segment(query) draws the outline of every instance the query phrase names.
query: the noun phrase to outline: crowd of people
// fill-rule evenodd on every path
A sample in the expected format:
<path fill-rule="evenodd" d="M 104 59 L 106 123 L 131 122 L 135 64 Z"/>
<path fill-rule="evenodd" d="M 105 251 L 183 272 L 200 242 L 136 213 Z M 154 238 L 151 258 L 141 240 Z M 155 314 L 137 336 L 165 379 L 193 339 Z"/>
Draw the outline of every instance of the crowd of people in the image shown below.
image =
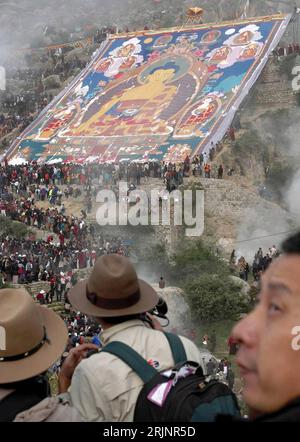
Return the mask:
<path fill-rule="evenodd" d="M 41 53 L 36 68 L 29 67 L 23 68 L 13 68 L 9 67 L 6 71 L 6 77 L 8 85 L 12 81 L 20 83 L 20 89 L 19 93 L 12 92 L 9 88 L 3 93 L 2 91 L 0 113 L 0 139 L 17 129 L 16 136 L 22 132 L 52 100 L 53 96 L 51 92 L 47 92 L 45 81 L 48 77 L 55 75 L 59 77 L 59 81 L 63 83 L 69 78 L 74 76 L 85 67 L 86 62 L 82 60 L 76 55 L 72 57 L 68 57 L 64 47 L 60 51 L 56 50 L 50 50 L 45 53 Z M 28 67 L 33 65 L 32 58 L 33 57 L 30 53 L 25 56 Z"/>
<path fill-rule="evenodd" d="M 172 190 L 182 183 L 184 176 L 197 175 L 194 166 L 205 167 L 205 155 L 201 154 L 191 161 L 188 156 L 182 165 L 169 164 L 154 162 L 140 164 L 134 163 L 106 164 L 67 164 L 61 163 L 54 165 L 32 163 L 16 166 L 4 164 L 0 167 L 0 211 L 1 215 L 22 223 L 26 225 L 49 233 L 47 241 L 21 241 L 11 238 L 3 238 L 1 250 L 1 268 L 4 282 L 27 283 L 43 280 L 52 282 L 51 294 L 47 301 L 54 299 L 54 288 L 61 278 L 61 273 L 71 272 L 76 269 L 81 268 L 92 267 L 96 257 L 104 253 L 114 252 L 128 255 L 127 247 L 120 241 L 105 245 L 98 240 L 95 227 L 87 221 L 87 215 L 92 209 L 92 199 L 96 197 L 98 190 L 104 187 L 110 188 L 120 181 L 126 181 L 133 186 L 141 184 L 142 179 L 146 182 L 150 177 L 157 178 L 164 181 L 168 190 Z M 81 217 L 76 217 L 67 213 L 63 200 L 72 197 L 82 196 L 84 193 L 85 209 L 81 209 Z M 215 148 L 213 145 L 207 158 L 213 159 Z M 47 200 L 49 204 L 42 208 L 38 203 Z M 62 296 L 57 294 L 56 299 L 61 300 Z"/>
<path fill-rule="evenodd" d="M 88 278 L 72 285 L 68 293 L 66 311 L 72 306 L 72 313 L 60 317 L 50 310 L 39 306 L 23 289 L 0 289 L 0 325 L 8 337 L 6 347 L 0 346 L 0 421 L 43 421 L 156 422 L 221 421 L 299 421 L 299 390 L 298 386 L 299 360 L 297 351 L 291 351 L 290 347 L 296 350 L 298 337 L 291 337 L 291 328 L 299 314 L 299 277 L 300 233 L 283 242 L 282 255 L 266 268 L 260 295 L 260 301 L 252 312 L 235 325 L 228 340 L 230 355 L 236 355 L 244 382 L 242 396 L 249 409 L 248 417 L 242 420 L 236 397 L 232 391 L 235 375 L 228 357 L 224 357 L 219 362 L 206 348 L 204 352 L 188 339 L 174 334 L 165 334 L 160 323 L 152 313 L 161 301 L 154 289 L 138 277 L 132 264 L 126 257 L 114 254 L 98 257 Z M 41 374 L 49 368 L 58 375 L 59 396 L 50 397 L 48 388 L 40 389 L 42 381 L 45 388 L 49 381 Z M 173 373 L 176 380 L 169 389 L 164 389 L 164 402 L 154 392 L 172 384 L 155 375 L 157 370 L 166 377 Z M 278 254 L 277 247 L 271 247 L 270 252 L 274 259 Z M 205 335 L 204 341 L 215 345 L 216 341 Z M 264 255 L 260 248 L 255 256 L 260 259 Z M 23 337 L 28 330 L 32 332 L 26 342 Z M 282 370 L 274 370 L 274 362 L 281 365 Z M 197 387 L 197 392 L 189 390 L 193 382 Z M 155 408 L 149 398 L 155 398 Z M 12 313 L 7 321 L 7 310 Z M 199 387 L 204 393 L 199 395 Z M 211 395 L 204 394 L 208 389 Z"/>
<path fill-rule="evenodd" d="M 7 135 L 17 128 L 20 133 L 33 121 L 35 116 L 34 114 L 26 113 L 22 115 L 17 114 L 19 113 L 11 112 L 6 113 L 8 114 L 1 113 L 0 118 L 0 138 L 1 138 Z"/>
<path fill-rule="evenodd" d="M 117 253 L 128 257 L 130 253 L 130 247 L 120 238 L 109 238 L 105 239 L 91 230 L 91 225 L 85 231 L 85 235 L 76 240 L 63 242 L 62 237 L 58 243 L 54 241 L 53 236 L 49 235 L 46 241 L 25 239 L 19 240 L 15 238 L 7 237 L 0 238 L 1 243 L 0 260 L 0 267 L 3 283 L 18 283 L 23 284 L 41 281 L 48 281 L 55 285 L 58 277 L 65 276 L 72 277 L 75 270 L 90 268 L 95 264 L 96 258 L 105 254 Z M 54 292 L 52 291 L 52 300 L 54 297 Z"/>
<path fill-rule="evenodd" d="M 80 218 L 67 214 L 65 207 L 62 202 L 63 192 L 55 183 L 69 183 L 64 192 L 64 197 L 75 196 L 82 191 L 77 188 L 73 188 L 71 184 L 75 183 L 86 184 L 86 205 L 91 209 L 91 192 L 90 181 L 93 167 L 82 167 L 66 165 L 58 168 L 52 166 L 31 164 L 26 166 L 3 166 L 0 170 L 0 211 L 1 215 L 48 233 L 47 240 L 20 240 L 10 237 L 1 237 L 1 271 L 5 282 L 26 283 L 37 281 L 53 281 L 55 277 L 67 272 L 92 266 L 98 256 L 105 253 L 120 253 L 127 256 L 129 252 L 128 248 L 120 238 L 111 238 L 106 240 L 99 235 L 95 226 L 87 222 L 87 214 L 82 208 Z M 50 207 L 39 208 L 35 201 L 44 201 L 47 197 Z M 52 299 L 54 294 L 52 290 Z"/>
<path fill-rule="evenodd" d="M 54 165 L 32 163 L 21 165 L 10 165 L 6 164 L 0 167 L 0 193 L 2 200 L 9 200 L 9 193 L 12 192 L 23 198 L 39 201 L 49 200 L 51 206 L 61 206 L 63 198 L 80 197 L 85 190 L 85 210 L 90 214 L 92 203 L 92 198 L 95 198 L 99 189 L 117 186 L 121 180 L 136 186 L 145 183 L 151 178 L 158 178 L 164 182 L 168 191 L 173 190 L 183 183 L 183 178 L 191 176 L 222 179 L 224 172 L 223 166 L 212 166 L 210 162 L 214 159 L 217 147 L 212 145 L 209 154 L 196 155 L 192 160 L 187 156 L 183 163 L 148 162 L 142 163 L 131 163 L 123 162 L 112 164 L 92 164 L 58 163 Z M 5 211 L 5 204 L 3 203 L 1 209 Z M 37 219 L 32 221 L 41 224 Z M 67 186 L 64 190 L 59 186 Z"/>
<path fill-rule="evenodd" d="M 152 178 L 161 180 L 169 193 L 179 187 L 188 176 L 223 179 L 225 170 L 216 160 L 224 144 L 220 142 L 210 146 L 209 153 L 188 157 L 180 164 L 161 162 L 102 164 L 80 164 L 64 163 L 53 165 L 31 163 L 19 166 L 5 164 L 0 167 L 0 215 L 49 233 L 46 240 L 20 239 L 5 235 L 0 236 L 0 268 L 2 284 L 28 284 L 41 281 L 49 282 L 49 290 L 39 290 L 35 303 L 24 289 L 0 289 L 0 421 L 131 421 L 142 417 L 145 422 L 155 414 L 155 405 L 162 420 L 167 422 L 166 410 L 171 402 L 172 421 L 183 422 L 188 418 L 183 412 L 185 401 L 176 400 L 176 385 L 195 375 L 199 410 L 189 418 L 193 421 L 212 421 L 225 414 L 229 420 L 240 420 L 240 412 L 233 392 L 235 376 L 230 362 L 226 357 L 218 361 L 213 355 L 217 345 L 216 331 L 204 336 L 202 342 L 205 352 L 195 346 L 195 334 L 188 338 L 165 334 L 153 312 L 159 301 L 158 295 L 147 282 L 139 279 L 128 257 L 131 250 L 122 238 L 104 238 L 87 219 L 92 210 L 92 202 L 101 188 L 111 188 L 125 180 L 133 189 Z M 230 356 L 238 355 L 238 362 L 245 380 L 244 399 L 250 409 L 250 419 L 277 420 L 280 413 L 290 413 L 299 420 L 298 377 L 299 359 L 296 352 L 290 351 L 290 330 L 299 312 L 299 272 L 300 240 L 299 234 L 285 243 L 282 259 L 275 262 L 280 252 L 274 245 L 266 253 L 259 247 L 251 266 L 243 256 L 238 258 L 233 250 L 230 261 L 242 280 L 248 281 L 251 271 L 255 281 L 259 281 L 264 273 L 267 282 L 262 289 L 260 305 L 235 327 L 227 342 Z M 57 75 L 62 83 L 85 67 L 85 62 L 76 56 L 70 59 L 64 49 L 41 53 L 40 60 L 46 67 L 8 70 L 8 79 L 22 83 L 23 91 L 5 94 L 0 114 L 0 140 L 17 129 L 16 135 L 22 132 L 53 99 L 52 94 L 46 92 L 45 79 Z M 68 213 L 63 200 L 85 196 L 80 218 Z M 59 395 L 54 398 L 49 397 L 49 384 L 43 374 L 49 367 L 59 378 Z M 300 53 L 300 44 L 277 48 L 273 54 L 279 57 Z M 94 41 L 98 44 L 118 29 L 111 27 L 97 30 Z M 65 311 L 59 316 L 44 306 L 54 301 L 63 302 Z M 175 375 L 171 381 L 153 383 L 155 369 L 166 377 Z M 228 141 L 235 143 L 237 126 L 231 126 L 225 134 Z M 81 269 L 91 269 L 90 275 L 84 280 L 78 282 L 77 271 Z M 142 374 L 134 367 L 135 352 L 139 357 L 138 364 L 142 364 Z M 284 312 L 288 320 L 279 327 L 277 317 Z M 282 292 L 290 294 L 283 307 L 280 300 Z M 205 399 L 207 389 L 214 395 L 213 401 Z M 161 276 L 159 286 L 163 291 L 166 282 Z M 41 208 L 39 203 L 49 201 L 49 207 Z M 131 364 L 126 362 L 126 352 L 131 354 Z M 126 346 L 117 353 L 119 343 Z M 230 177 L 235 172 L 231 168 L 227 173 Z M 150 383 L 146 379 L 152 369 Z M 32 64 L 28 53 L 27 64 Z"/>
<path fill-rule="evenodd" d="M 236 252 L 234 249 L 230 258 L 230 262 L 233 268 L 237 270 L 241 279 L 247 282 L 249 279 L 249 275 L 252 270 L 253 281 L 259 281 L 262 275 L 268 268 L 273 261 L 280 256 L 280 252 L 275 245 L 271 246 L 265 254 L 260 246 L 259 250 L 255 254 L 251 267 L 244 256 L 240 256 L 237 260 Z"/>
<path fill-rule="evenodd" d="M 132 264 L 127 258 L 116 254 L 98 257 L 89 278 L 72 286 L 67 295 L 67 304 L 73 307 L 74 313 L 64 316 L 64 331 L 61 322 L 56 324 L 57 341 L 53 335 L 53 330 L 49 322 L 51 316 L 54 324 L 53 312 L 46 309 L 44 328 L 48 338 L 47 343 L 60 348 L 53 352 L 50 359 L 45 358 L 43 363 L 51 367 L 51 371 L 58 373 L 60 394 L 69 389 L 71 377 L 66 376 L 71 359 L 79 361 L 76 354 L 80 355 L 84 348 L 81 359 L 87 356 L 86 361 L 96 361 L 96 357 L 100 356 L 99 349 L 106 350 L 111 330 L 114 335 L 118 329 L 125 338 L 124 345 L 130 345 L 132 353 L 151 349 L 153 358 L 160 361 L 160 369 L 167 369 L 172 363 L 172 357 L 167 351 L 168 345 L 158 321 L 151 315 L 143 315 L 144 311 L 153 310 L 159 302 L 158 295 L 146 282 L 138 279 Z M 130 375 L 132 369 L 124 364 L 119 366 L 118 358 L 112 357 L 105 353 L 109 369 L 105 376 L 100 376 L 101 381 L 111 392 L 115 389 L 120 390 L 118 397 L 112 398 L 98 396 L 103 387 L 90 386 L 93 393 L 83 399 L 81 410 L 76 396 L 84 392 L 84 381 L 80 372 L 77 373 L 77 380 L 81 386 L 81 393 L 76 387 L 75 376 L 72 388 L 72 399 L 66 401 L 64 410 L 69 415 L 64 419 L 59 415 L 62 408 L 58 406 L 59 396 L 55 401 L 55 406 L 48 415 L 57 420 L 71 420 L 71 414 L 76 416 L 76 421 L 86 420 L 86 412 L 89 416 L 89 420 L 102 420 L 98 414 L 102 415 L 104 420 L 110 420 L 109 409 L 116 410 L 116 420 L 132 420 L 136 401 L 142 386 L 137 378 L 129 391 L 122 379 Z M 0 292 L 0 305 L 3 298 L 14 304 L 19 296 L 22 301 L 27 313 L 24 327 L 30 322 L 31 314 L 39 317 L 36 306 L 28 294 L 22 290 L 6 289 Z M 206 367 L 201 353 L 192 342 L 185 338 L 172 335 L 177 342 L 182 342 L 182 351 L 187 354 L 183 357 L 198 364 L 205 373 Z M 9 407 L 2 411 L 1 404 L 6 391 L 4 379 L 17 380 L 11 369 L 9 376 L 7 372 L 0 379 L 0 417 L 7 416 Z M 226 398 L 228 412 L 238 413 L 231 391 L 224 382 L 220 388 Z M 28 420 L 27 409 L 17 401 L 12 420 Z M 84 290 L 84 297 L 89 305 L 93 306 L 89 314 L 80 302 L 84 301 L 81 290 L 79 304 L 74 299 L 74 294 L 82 284 L 86 284 Z M 40 401 L 44 399 L 44 405 L 49 406 L 49 399 L 39 397 L 32 405 L 41 406 Z M 93 409 L 92 401 L 95 396 L 102 403 L 97 406 L 99 412 Z M 128 404 L 121 412 L 119 408 L 126 395 L 129 399 Z M 25 380 L 29 397 L 34 395 L 34 386 L 31 382 L 30 389 Z M 170 343 L 174 359 L 183 356 L 175 355 L 175 347 Z M 26 379 L 27 370 L 22 370 L 21 378 Z M 0 353 L 1 361 L 7 364 L 5 356 Z M 209 412 L 210 420 L 215 414 L 215 410 Z M 99 316 L 100 311 L 107 318 L 102 320 Z M 140 345 L 134 339 L 137 335 Z M 0 325 L 3 319 L 0 312 Z M 30 410 L 31 418 L 35 411 Z M 98 373 L 98 367 L 92 371 Z M 73 378 L 74 366 L 71 370 Z M 36 329 L 39 327 L 37 318 Z M 34 359 L 39 359 L 38 353 Z"/>
<path fill-rule="evenodd" d="M 294 43 L 286 46 L 280 46 L 276 48 L 273 52 L 273 56 L 274 55 L 278 57 L 282 57 L 294 54 L 299 55 L 300 55 L 300 47 L 299 43 Z"/>

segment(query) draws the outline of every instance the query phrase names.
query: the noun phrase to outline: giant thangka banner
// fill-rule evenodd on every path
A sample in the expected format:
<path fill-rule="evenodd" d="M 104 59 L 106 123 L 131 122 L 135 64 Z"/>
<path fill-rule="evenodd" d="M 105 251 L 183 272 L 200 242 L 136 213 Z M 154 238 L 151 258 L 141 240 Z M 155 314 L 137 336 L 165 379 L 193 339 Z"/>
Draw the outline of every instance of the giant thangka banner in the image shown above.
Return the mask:
<path fill-rule="evenodd" d="M 209 149 L 212 143 L 221 139 L 231 122 L 237 109 L 258 77 L 267 60 L 270 53 L 278 44 L 290 20 L 290 15 L 277 15 L 236 22 L 157 32 L 146 32 L 123 36 L 115 36 L 106 41 L 94 56 L 92 61 L 73 83 L 54 100 L 22 135 L 12 147 L 10 156 L 15 161 L 22 159 L 27 161 L 52 162 L 56 160 L 82 162 L 86 161 L 113 162 L 123 160 L 151 160 L 182 161 L 188 155 L 192 156 Z"/>

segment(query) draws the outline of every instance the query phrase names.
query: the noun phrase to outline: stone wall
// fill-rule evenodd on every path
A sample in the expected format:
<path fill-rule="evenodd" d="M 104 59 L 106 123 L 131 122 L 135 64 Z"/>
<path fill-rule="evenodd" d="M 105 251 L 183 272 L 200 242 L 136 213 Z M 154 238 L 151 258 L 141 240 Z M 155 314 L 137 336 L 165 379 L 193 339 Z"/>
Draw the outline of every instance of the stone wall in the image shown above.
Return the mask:
<path fill-rule="evenodd" d="M 14 288 L 25 288 L 32 296 L 36 296 L 41 290 L 44 290 L 46 292 L 50 291 L 50 284 L 51 283 L 42 281 L 40 282 L 36 282 L 29 284 L 11 284 L 11 287 Z"/>
<path fill-rule="evenodd" d="M 32 296 L 36 296 L 41 290 L 45 290 L 43 291 L 48 292 L 50 291 L 50 282 L 40 281 L 39 282 L 35 282 L 30 284 L 11 284 L 9 285 L 13 288 L 25 288 Z M 75 272 L 79 279 L 83 279 L 87 277 L 91 271 L 91 270 L 92 269 L 89 268 L 85 269 L 80 269 L 75 271 Z"/>
<path fill-rule="evenodd" d="M 252 104 L 269 105 L 271 104 L 283 106 L 283 105 L 296 106 L 296 98 L 292 86 L 292 81 L 287 79 L 286 77 L 280 73 L 280 65 L 275 57 L 269 60 L 262 73 L 258 82 L 256 83 L 252 98 Z"/>

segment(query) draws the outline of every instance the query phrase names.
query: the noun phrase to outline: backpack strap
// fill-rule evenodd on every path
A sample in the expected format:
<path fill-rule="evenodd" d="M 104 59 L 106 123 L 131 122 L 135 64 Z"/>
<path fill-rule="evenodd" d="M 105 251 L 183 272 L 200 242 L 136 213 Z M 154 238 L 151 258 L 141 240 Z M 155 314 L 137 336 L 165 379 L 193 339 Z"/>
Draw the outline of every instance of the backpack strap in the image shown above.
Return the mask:
<path fill-rule="evenodd" d="M 113 341 L 105 346 L 101 351 L 109 353 L 119 358 L 125 363 L 142 379 L 145 384 L 154 378 L 158 373 L 158 371 L 148 364 L 146 360 L 141 356 L 133 349 L 126 344 L 118 341 Z M 164 333 L 169 343 L 175 364 L 175 365 L 187 361 L 187 356 L 183 344 L 181 340 L 177 335 L 169 333 Z"/>
<path fill-rule="evenodd" d="M 175 365 L 187 361 L 187 357 L 185 349 L 181 340 L 177 335 L 165 332 L 166 333 L 164 333 L 168 341 L 171 348 L 172 354 L 174 359 Z"/>
<path fill-rule="evenodd" d="M 116 356 L 124 362 L 142 379 L 144 383 L 148 383 L 152 378 L 158 374 L 157 370 L 148 364 L 146 360 L 130 347 L 124 343 L 117 341 L 113 341 L 105 346 L 101 351 L 112 354 L 112 355 Z"/>

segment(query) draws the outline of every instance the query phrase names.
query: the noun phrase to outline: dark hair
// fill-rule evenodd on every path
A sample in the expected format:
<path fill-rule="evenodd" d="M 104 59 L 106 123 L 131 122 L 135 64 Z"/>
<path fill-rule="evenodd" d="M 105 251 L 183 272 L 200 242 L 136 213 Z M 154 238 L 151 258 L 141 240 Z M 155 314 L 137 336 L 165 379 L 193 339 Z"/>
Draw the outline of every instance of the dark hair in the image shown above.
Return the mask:
<path fill-rule="evenodd" d="M 47 397 L 51 394 L 50 389 L 50 385 L 47 376 L 47 372 L 44 372 L 41 374 L 28 379 L 11 383 L 4 384 L 0 384 L 0 388 L 4 389 L 13 390 L 33 392 L 36 393 L 43 398 Z"/>
<path fill-rule="evenodd" d="M 283 252 L 287 254 L 299 254 L 300 256 L 300 232 L 298 232 L 298 233 L 290 237 L 283 242 L 282 247 Z"/>

